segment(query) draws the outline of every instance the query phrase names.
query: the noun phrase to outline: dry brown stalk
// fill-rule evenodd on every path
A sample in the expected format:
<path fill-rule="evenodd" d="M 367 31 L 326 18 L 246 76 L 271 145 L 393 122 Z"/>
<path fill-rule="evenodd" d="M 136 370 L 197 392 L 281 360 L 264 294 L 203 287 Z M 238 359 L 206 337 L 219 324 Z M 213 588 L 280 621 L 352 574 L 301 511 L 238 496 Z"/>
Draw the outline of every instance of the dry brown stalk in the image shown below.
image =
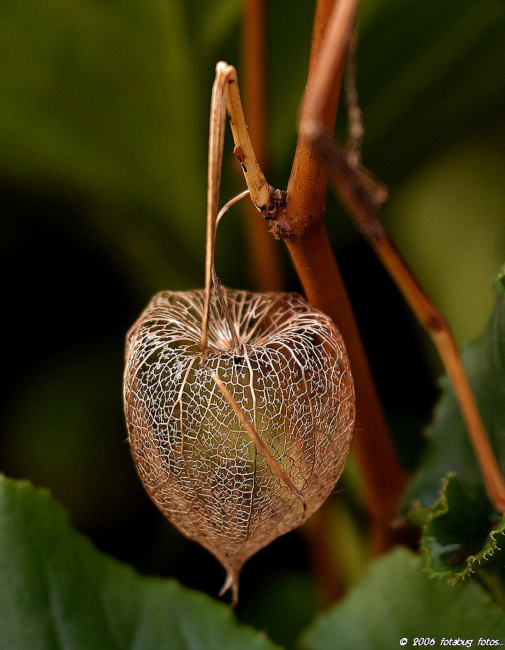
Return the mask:
<path fill-rule="evenodd" d="M 286 199 L 286 212 L 280 215 L 274 232 L 286 241 L 292 259 L 309 302 L 331 316 L 344 337 L 351 360 L 356 387 L 357 411 L 357 433 L 354 444 L 365 486 L 367 507 L 371 518 L 372 549 L 377 552 L 387 549 L 392 541 L 391 522 L 394 518 L 407 481 L 407 474 L 400 465 L 393 446 L 349 299 L 323 223 L 327 186 L 326 165 L 313 155 L 312 143 L 305 133 L 300 133 Z M 318 100 L 317 110 L 325 127 L 332 132 L 334 128 L 346 49 L 353 27 L 358 4 L 356 0 L 342 0 L 337 3 L 327 0 L 320 0 L 317 4 L 307 86 L 306 101 Z M 322 60 L 319 55 L 323 40 L 332 45 L 332 57 Z M 319 83 L 322 75 L 327 85 L 323 94 L 313 84 Z M 381 458 L 380 468 L 375 460 Z M 327 34 L 326 29 L 332 29 L 333 33 Z"/>
<path fill-rule="evenodd" d="M 333 184 L 344 205 L 358 228 L 371 245 L 422 325 L 429 331 L 453 385 L 490 500 L 497 511 L 505 513 L 505 482 L 481 418 L 477 404 L 459 354 L 458 348 L 448 322 L 435 304 L 430 300 L 391 239 L 380 219 L 378 210 L 384 197 L 382 189 L 365 169 L 355 162 L 350 165 L 349 158 L 334 139 L 324 117 L 325 98 L 332 89 L 332 76 L 326 69 L 336 70 L 334 55 L 335 43 L 327 40 L 320 54 L 320 66 L 311 92 L 307 93 L 303 106 L 300 123 L 301 134 L 311 143 L 318 157 L 330 171 Z M 348 37 L 343 28 L 338 32 L 339 42 L 348 42 Z M 341 0 L 338 6 L 357 5 L 357 0 Z"/>

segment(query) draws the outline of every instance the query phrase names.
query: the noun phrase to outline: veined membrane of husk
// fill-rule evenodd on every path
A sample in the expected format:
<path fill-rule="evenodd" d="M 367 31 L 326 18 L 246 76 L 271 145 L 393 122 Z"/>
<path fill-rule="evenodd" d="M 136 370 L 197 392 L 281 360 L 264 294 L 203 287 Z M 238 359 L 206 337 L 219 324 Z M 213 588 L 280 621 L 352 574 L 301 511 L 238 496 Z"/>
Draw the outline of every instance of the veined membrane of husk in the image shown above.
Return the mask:
<path fill-rule="evenodd" d="M 249 557 L 276 538 L 298 526 L 316 510 L 331 493 L 343 469 L 351 445 L 355 414 L 354 390 L 347 356 L 341 336 L 330 319 L 307 304 L 298 294 L 257 293 L 220 288 L 231 318 L 227 320 L 215 292 L 212 296 L 207 361 L 202 363 L 201 338 L 205 291 L 163 292 L 154 297 L 127 335 L 124 402 L 131 449 L 141 481 L 158 508 L 182 532 L 208 549 L 224 565 L 228 578 L 225 587 L 231 587 L 236 601 L 240 568 Z M 266 447 L 280 471 L 260 451 L 243 423 L 244 415 Z M 216 383 L 214 372 L 240 407 L 242 419 Z M 288 485 L 283 472 L 299 495 Z"/>

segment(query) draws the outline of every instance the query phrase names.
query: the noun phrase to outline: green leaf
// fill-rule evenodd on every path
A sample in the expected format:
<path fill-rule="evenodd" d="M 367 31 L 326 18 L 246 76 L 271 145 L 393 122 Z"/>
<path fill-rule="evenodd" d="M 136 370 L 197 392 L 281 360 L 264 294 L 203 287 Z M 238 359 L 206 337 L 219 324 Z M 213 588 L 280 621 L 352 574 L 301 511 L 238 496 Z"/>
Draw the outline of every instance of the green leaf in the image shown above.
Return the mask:
<path fill-rule="evenodd" d="M 457 476 L 451 474 L 444 482 L 443 492 L 439 500 L 431 509 L 432 516 L 424 529 L 423 546 L 428 555 L 428 566 L 434 573 L 442 575 L 456 581 L 486 566 L 489 561 L 497 562 L 497 551 L 503 564 L 503 555 L 500 548 L 505 548 L 505 519 L 500 519 L 495 515 L 490 516 L 482 506 L 482 499 L 479 501 L 465 490 Z"/>
<path fill-rule="evenodd" d="M 45 491 L 35 490 L 31 485 L 0 477 L 0 584 L 0 648 L 25 650 L 43 648 L 115 649 L 136 647 L 144 649 L 198 649 L 245 648 L 264 649 L 277 647 L 262 635 L 236 622 L 230 608 L 206 596 L 181 587 L 176 581 L 141 577 L 130 568 L 98 552 L 86 539 L 71 528 L 63 510 L 51 500 Z"/>
<path fill-rule="evenodd" d="M 450 585 L 443 581 L 431 579 L 423 572 L 422 559 L 409 551 L 398 548 L 385 557 L 375 562 L 367 575 L 340 604 L 319 618 L 303 635 L 300 646 L 304 650 L 354 650 L 381 650 L 398 647 L 401 639 L 407 638 L 406 647 L 413 647 L 415 638 L 436 638 L 435 647 L 440 647 L 442 639 L 476 639 L 484 637 L 505 643 L 505 619 L 503 612 L 475 582 L 465 582 L 460 585 Z"/>
<path fill-rule="evenodd" d="M 437 407 L 434 422 L 428 431 L 429 443 L 417 477 L 413 479 L 407 490 L 404 511 L 411 507 L 411 517 L 424 519 L 422 544 L 427 554 L 428 567 L 433 572 L 453 580 L 458 580 L 484 568 L 490 572 L 491 580 L 504 556 L 496 551 L 505 546 L 505 522 L 494 509 L 486 493 L 480 469 L 477 463 L 459 407 L 446 376 L 442 382 L 443 395 Z M 503 398 L 505 386 L 505 276 L 502 272 L 495 281 L 496 302 L 494 311 L 483 335 L 463 349 L 462 356 L 483 417 L 484 423 L 501 469 L 505 474 L 505 404 Z"/>

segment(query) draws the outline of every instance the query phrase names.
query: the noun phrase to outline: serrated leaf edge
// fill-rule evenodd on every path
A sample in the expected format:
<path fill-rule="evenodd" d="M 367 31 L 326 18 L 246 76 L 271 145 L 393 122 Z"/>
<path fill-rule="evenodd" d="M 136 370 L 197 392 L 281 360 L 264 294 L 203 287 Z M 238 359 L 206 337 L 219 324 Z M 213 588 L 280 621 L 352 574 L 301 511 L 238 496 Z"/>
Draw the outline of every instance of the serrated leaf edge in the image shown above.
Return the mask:
<path fill-rule="evenodd" d="M 483 561 L 487 561 L 494 555 L 495 551 L 503 550 L 498 545 L 497 536 L 505 537 L 505 517 L 502 517 L 500 521 L 490 530 L 488 538 L 480 553 L 469 556 L 465 559 L 465 566 L 461 570 L 456 572 L 448 571 L 441 571 L 433 568 L 430 558 L 430 552 L 426 545 L 426 531 L 430 523 L 436 518 L 441 516 L 449 511 L 449 505 L 447 501 L 447 487 L 451 478 L 459 476 L 455 472 L 451 472 L 442 479 L 442 485 L 439 498 L 430 508 L 422 508 L 427 517 L 423 526 L 423 532 L 421 540 L 421 550 L 426 559 L 427 565 L 424 570 L 433 578 L 445 578 L 451 584 L 457 584 L 468 577 L 475 573 L 474 564 L 481 565 Z M 504 278 L 505 276 L 505 266 L 504 268 Z"/>

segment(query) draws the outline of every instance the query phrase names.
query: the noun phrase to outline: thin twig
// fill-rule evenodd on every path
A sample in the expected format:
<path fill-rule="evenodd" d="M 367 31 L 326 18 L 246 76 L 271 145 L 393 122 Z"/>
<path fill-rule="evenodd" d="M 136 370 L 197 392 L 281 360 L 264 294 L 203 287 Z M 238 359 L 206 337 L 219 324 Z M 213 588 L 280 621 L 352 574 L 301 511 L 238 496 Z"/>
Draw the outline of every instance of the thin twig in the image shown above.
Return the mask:
<path fill-rule="evenodd" d="M 350 38 L 347 58 L 345 80 L 345 93 L 346 107 L 348 122 L 348 139 L 346 147 L 347 156 L 350 166 L 355 167 L 360 164 L 361 156 L 361 146 L 364 135 L 364 129 L 363 118 L 359 102 L 357 86 L 357 65 L 356 61 L 357 57 L 357 30 L 354 29 Z"/>
<path fill-rule="evenodd" d="M 225 73 L 222 65 L 218 64 L 216 68 L 216 78 L 213 85 L 211 100 L 209 150 L 208 154 L 207 191 L 206 236 L 205 276 L 204 286 L 206 299 L 202 320 L 202 337 L 201 341 L 202 359 L 205 364 L 208 352 L 208 333 L 210 314 L 212 284 L 214 277 L 214 257 L 216 224 L 218 209 L 226 118 L 227 87 Z"/>
<path fill-rule="evenodd" d="M 429 332 L 443 362 L 450 379 L 463 416 L 490 500 L 497 511 L 505 514 L 505 481 L 482 420 L 477 403 L 459 353 L 458 347 L 448 322 L 442 313 L 427 295 L 390 238 L 388 237 L 374 243 L 374 249 L 420 322 Z"/>

